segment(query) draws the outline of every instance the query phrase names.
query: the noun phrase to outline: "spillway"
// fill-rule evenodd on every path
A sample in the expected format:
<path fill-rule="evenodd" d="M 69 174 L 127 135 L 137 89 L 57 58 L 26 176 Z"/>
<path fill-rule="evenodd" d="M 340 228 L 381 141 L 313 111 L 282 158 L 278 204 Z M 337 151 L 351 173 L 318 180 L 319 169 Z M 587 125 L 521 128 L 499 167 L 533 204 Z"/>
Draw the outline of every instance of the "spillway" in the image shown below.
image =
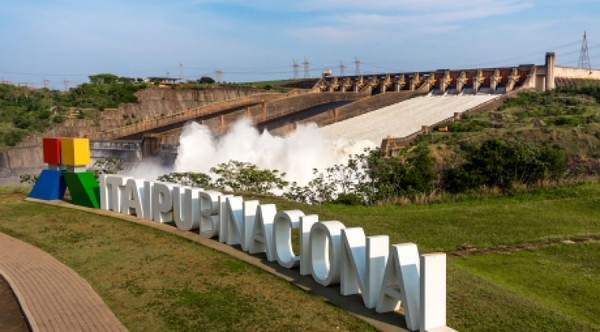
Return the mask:
<path fill-rule="evenodd" d="M 355 117 L 319 128 L 332 140 L 342 139 L 353 141 L 369 140 L 377 145 L 386 137 L 404 137 L 419 131 L 423 125 L 429 126 L 452 117 L 456 111 L 460 113 L 500 96 L 487 94 L 485 95 L 469 95 L 423 96 L 414 98 Z"/>

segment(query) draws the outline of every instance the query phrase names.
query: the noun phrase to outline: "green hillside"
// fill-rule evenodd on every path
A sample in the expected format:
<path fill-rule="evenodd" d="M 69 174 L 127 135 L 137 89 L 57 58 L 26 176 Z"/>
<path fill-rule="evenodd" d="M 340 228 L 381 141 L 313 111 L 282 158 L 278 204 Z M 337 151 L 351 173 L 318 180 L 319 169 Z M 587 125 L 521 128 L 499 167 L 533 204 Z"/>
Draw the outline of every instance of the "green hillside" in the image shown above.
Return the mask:
<path fill-rule="evenodd" d="M 571 84 L 560 87 L 553 91 L 541 93 L 535 92 L 525 92 L 505 101 L 501 107 L 495 110 L 483 112 L 466 113 L 461 120 L 440 124 L 437 128 L 447 127 L 448 132 L 435 131 L 431 134 L 420 137 L 418 144 L 429 146 L 434 157 L 445 167 L 451 167 L 453 163 L 462 158 L 461 147 L 480 144 L 489 139 L 555 147 L 566 154 L 568 175 L 600 175 L 600 81 L 570 80 Z"/>
<path fill-rule="evenodd" d="M 30 135 L 37 133 L 42 133 L 53 126 L 63 122 L 69 117 L 86 118 L 95 117 L 97 113 L 105 109 L 118 107 L 122 103 L 137 102 L 137 97 L 133 94 L 139 90 L 145 88 L 147 84 L 138 79 L 120 77 L 110 74 L 100 74 L 90 76 L 90 82 L 80 85 L 65 92 L 54 90 L 32 88 L 7 84 L 0 84 L 0 152 L 15 145 Z"/>

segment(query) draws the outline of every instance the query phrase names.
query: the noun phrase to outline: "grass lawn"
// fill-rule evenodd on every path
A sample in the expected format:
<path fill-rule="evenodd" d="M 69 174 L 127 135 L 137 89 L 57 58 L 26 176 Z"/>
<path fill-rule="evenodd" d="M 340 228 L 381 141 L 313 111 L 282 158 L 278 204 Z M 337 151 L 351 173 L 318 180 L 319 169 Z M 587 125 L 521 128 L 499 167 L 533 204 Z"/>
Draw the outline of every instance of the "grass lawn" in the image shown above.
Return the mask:
<path fill-rule="evenodd" d="M 541 193 L 428 205 L 372 207 L 326 206 L 309 206 L 271 198 L 260 198 L 262 202 L 276 202 L 279 210 L 298 208 L 307 213 L 318 213 L 322 220 L 340 220 L 347 226 L 363 226 L 368 235 L 389 234 L 393 243 L 416 242 L 422 252 L 442 251 L 457 252 L 465 244 L 484 249 L 492 249 L 492 253 L 462 257 L 450 256 L 448 262 L 448 325 L 462 331 L 600 331 L 600 263 L 600 184 L 550 189 Z M 132 330 L 239 330 L 248 328 L 252 330 L 323 330 L 337 325 L 344 330 L 361 330 L 369 328 L 353 317 L 258 269 L 183 239 L 122 221 L 66 209 L 23 202 L 23 195 L 12 194 L 0 198 L 0 230 L 40 247 L 71 266 L 89 281 L 123 322 Z M 493 248 L 519 245 L 547 240 L 554 241 L 551 245 L 508 253 L 493 252 Z M 575 239 L 581 236 L 597 240 L 584 243 L 562 244 L 560 240 Z"/>
<path fill-rule="evenodd" d="M 153 229 L 121 220 L 73 210 L 23 201 L 24 195 L 20 194 L 0 195 L 0 231 L 21 239 L 43 249 L 74 269 L 89 282 L 123 323 L 132 331 L 182 331 L 281 330 L 374 330 L 370 326 L 346 312 L 258 268 L 188 240 Z"/>
<path fill-rule="evenodd" d="M 478 284 L 489 284 L 494 287 L 487 291 L 501 290 L 505 295 L 497 299 L 508 300 L 517 293 L 522 300 L 516 303 L 523 303 L 524 310 L 529 314 L 525 318 L 529 327 L 535 327 L 539 330 L 546 330 L 550 325 L 554 330 L 600 331 L 600 242 L 576 244 L 558 244 L 539 249 L 507 253 L 501 253 L 467 257 L 453 257 L 452 262 L 460 271 L 456 275 L 470 273 Z M 470 324 L 481 324 L 482 320 L 476 320 L 472 322 L 465 321 L 465 328 Z M 504 305 L 514 308 L 514 304 L 507 301 Z M 536 315 L 529 312 L 532 308 L 536 308 Z M 509 312 L 503 319 L 511 317 Z M 513 309 L 518 312 L 518 307 Z"/>

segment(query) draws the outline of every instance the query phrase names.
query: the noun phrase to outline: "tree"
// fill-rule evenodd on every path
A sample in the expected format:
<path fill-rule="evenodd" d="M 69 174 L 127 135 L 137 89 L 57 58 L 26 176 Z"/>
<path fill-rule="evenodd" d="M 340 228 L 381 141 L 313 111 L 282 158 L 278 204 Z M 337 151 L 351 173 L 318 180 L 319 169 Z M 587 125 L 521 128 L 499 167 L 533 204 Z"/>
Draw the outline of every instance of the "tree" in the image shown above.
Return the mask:
<path fill-rule="evenodd" d="M 118 76 L 113 74 L 104 73 L 102 74 L 98 74 L 89 76 L 89 79 L 92 85 L 108 85 L 117 83 L 119 81 L 119 77 Z"/>
<path fill-rule="evenodd" d="M 275 189 L 283 190 L 289 183 L 283 179 L 286 173 L 280 173 L 276 170 L 262 170 L 255 165 L 247 162 L 233 161 L 226 163 L 222 163 L 215 167 L 211 168 L 210 172 L 215 174 L 219 177 L 215 182 L 215 186 L 224 190 L 251 192 L 255 193 L 266 194 Z"/>
<path fill-rule="evenodd" d="M 172 172 L 158 177 L 157 181 L 180 184 L 185 186 L 189 186 L 193 187 L 206 189 L 207 188 L 213 188 L 214 186 L 211 180 L 210 176 L 204 173 L 196 172 Z"/>
<path fill-rule="evenodd" d="M 206 76 L 202 76 L 197 82 L 201 84 L 214 84 L 215 82 L 215 80 L 210 77 Z"/>

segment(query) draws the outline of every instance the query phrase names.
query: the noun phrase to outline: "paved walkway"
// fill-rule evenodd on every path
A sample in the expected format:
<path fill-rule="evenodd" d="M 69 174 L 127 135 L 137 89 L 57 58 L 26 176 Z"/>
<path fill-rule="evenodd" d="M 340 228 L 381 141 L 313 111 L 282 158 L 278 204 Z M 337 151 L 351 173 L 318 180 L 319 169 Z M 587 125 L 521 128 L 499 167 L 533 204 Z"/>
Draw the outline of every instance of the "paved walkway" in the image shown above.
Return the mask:
<path fill-rule="evenodd" d="M 8 282 L 19 301 L 33 331 L 128 331 L 115 316 L 87 282 L 72 270 L 48 254 L 33 246 L 0 232 L 0 273 Z"/>

